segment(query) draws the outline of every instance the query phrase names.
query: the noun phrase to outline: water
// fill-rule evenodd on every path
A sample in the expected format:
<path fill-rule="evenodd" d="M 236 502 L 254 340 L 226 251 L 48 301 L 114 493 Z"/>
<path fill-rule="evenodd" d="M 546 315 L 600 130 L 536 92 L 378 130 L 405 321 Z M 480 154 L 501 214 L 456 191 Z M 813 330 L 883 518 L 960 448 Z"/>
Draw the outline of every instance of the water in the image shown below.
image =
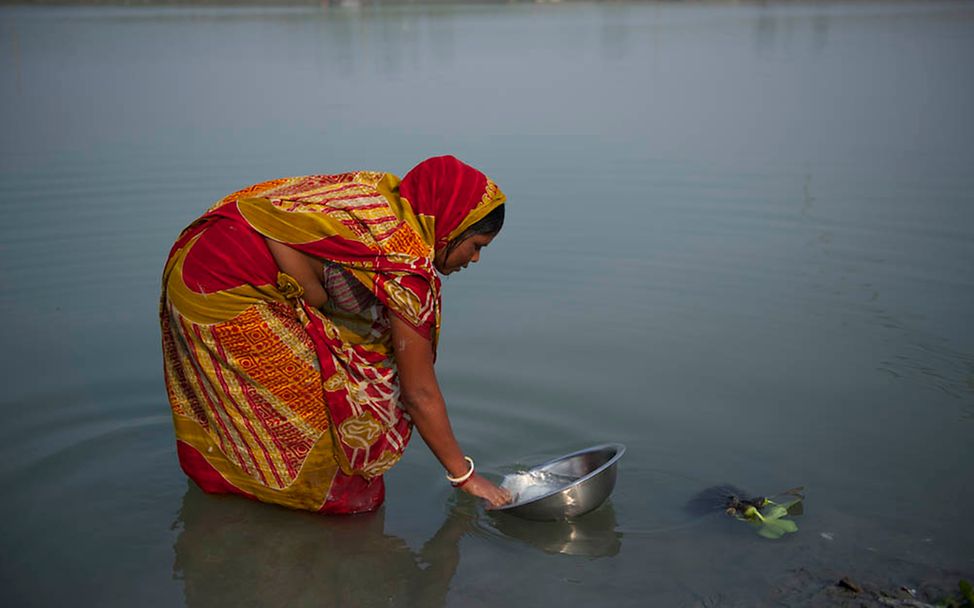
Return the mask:
<path fill-rule="evenodd" d="M 554 473 L 542 470 L 525 470 L 504 475 L 499 485 L 510 492 L 512 496 L 511 503 L 528 502 L 567 487 L 579 478 Z"/>
<path fill-rule="evenodd" d="M 265 8 L 0 7 L 0 261 L 4 424 L 0 428 L 1 601 L 4 605 L 45 606 L 73 601 L 102 606 L 255 605 L 636 606 L 800 604 L 801 593 L 845 575 L 898 588 L 974 578 L 970 506 L 974 501 L 974 194 L 974 79 L 974 8 L 969 2 L 864 4 L 530 4 Z M 454 152 L 494 177 L 509 196 L 508 225 L 478 265 L 448 280 L 438 372 L 462 446 L 488 474 L 610 441 L 628 445 L 611 500 L 575 524 L 514 521 L 454 494 L 419 438 L 389 477 L 386 506 L 374 516 L 329 519 L 203 494 L 186 482 L 177 465 L 162 377 L 156 310 L 161 265 L 175 235 L 213 201 L 238 188 L 270 177 L 365 168 L 403 173 L 427 155 Z M 695 517 L 683 507 L 698 491 L 724 483 L 764 496 L 803 484 L 807 495 L 798 533 L 769 542 L 726 516 Z"/>

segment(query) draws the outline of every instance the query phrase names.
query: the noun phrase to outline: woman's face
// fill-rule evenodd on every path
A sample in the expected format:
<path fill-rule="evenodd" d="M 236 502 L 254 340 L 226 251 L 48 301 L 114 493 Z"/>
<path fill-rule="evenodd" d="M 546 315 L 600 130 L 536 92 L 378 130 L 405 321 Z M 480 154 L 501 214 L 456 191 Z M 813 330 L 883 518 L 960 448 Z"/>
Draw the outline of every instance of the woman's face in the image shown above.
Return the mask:
<path fill-rule="evenodd" d="M 445 255 L 449 247 L 444 247 L 434 256 L 434 265 L 441 274 L 447 275 L 467 267 L 468 263 L 477 263 L 480 258 L 480 250 L 488 245 L 496 235 L 492 234 L 478 234 L 466 238 L 450 250 L 449 255 Z"/>

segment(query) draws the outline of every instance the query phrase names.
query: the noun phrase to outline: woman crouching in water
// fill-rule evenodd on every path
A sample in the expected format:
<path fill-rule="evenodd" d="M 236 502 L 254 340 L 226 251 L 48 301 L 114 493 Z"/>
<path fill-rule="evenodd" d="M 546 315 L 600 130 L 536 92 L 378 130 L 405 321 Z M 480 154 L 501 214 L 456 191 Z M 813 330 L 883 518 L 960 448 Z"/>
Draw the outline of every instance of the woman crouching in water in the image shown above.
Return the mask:
<path fill-rule="evenodd" d="M 456 272 L 476 262 L 503 226 L 505 196 L 487 176 L 450 156 L 426 159 L 400 180 L 390 173 L 363 172 L 284 178 L 257 184 L 225 197 L 179 235 L 165 266 L 160 310 L 166 383 L 173 414 L 179 461 L 186 474 L 206 492 L 239 494 L 256 500 L 325 513 L 355 513 L 375 510 L 384 500 L 383 474 L 399 460 L 415 426 L 454 485 L 496 507 L 510 501 L 510 494 L 481 476 L 454 436 L 434 369 L 441 314 L 440 275 Z"/>

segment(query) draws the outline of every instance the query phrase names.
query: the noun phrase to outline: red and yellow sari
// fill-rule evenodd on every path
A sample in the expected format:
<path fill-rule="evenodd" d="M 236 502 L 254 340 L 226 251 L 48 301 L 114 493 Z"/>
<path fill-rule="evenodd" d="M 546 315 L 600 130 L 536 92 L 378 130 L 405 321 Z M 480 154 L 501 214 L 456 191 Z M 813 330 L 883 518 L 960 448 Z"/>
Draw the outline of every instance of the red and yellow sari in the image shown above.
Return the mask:
<path fill-rule="evenodd" d="M 390 342 L 389 312 L 401 317 L 435 346 L 440 326 L 440 282 L 433 265 L 433 253 L 505 201 L 503 195 L 486 176 L 452 157 L 439 157 L 422 162 L 401 181 L 389 173 L 362 172 L 277 179 L 252 186 L 224 198 L 179 236 L 165 265 L 160 312 L 166 384 L 173 414 L 179 461 L 185 473 L 207 492 L 237 494 L 290 507 L 330 513 L 354 513 L 376 509 L 384 499 L 382 475 L 399 460 L 411 435 L 411 423 L 400 405 L 397 375 Z M 293 278 L 279 271 L 264 239 L 272 239 L 340 267 L 375 296 L 373 306 L 353 314 L 329 302 L 319 310 L 304 303 L 302 289 Z"/>

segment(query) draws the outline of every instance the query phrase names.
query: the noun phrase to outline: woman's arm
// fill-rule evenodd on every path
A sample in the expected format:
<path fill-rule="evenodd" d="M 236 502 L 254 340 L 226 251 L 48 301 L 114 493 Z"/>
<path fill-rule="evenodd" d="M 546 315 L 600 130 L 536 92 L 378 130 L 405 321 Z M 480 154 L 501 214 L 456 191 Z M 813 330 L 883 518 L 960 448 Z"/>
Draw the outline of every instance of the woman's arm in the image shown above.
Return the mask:
<path fill-rule="evenodd" d="M 315 258 L 298 251 L 289 246 L 274 240 L 265 238 L 269 249 L 279 269 L 294 278 L 304 290 L 304 300 L 310 305 L 317 308 L 325 304 L 328 300 L 327 293 L 322 285 L 323 264 Z"/>
<path fill-rule="evenodd" d="M 452 430 L 445 403 L 434 372 L 432 347 L 429 341 L 421 336 L 407 323 L 390 312 L 395 357 L 400 381 L 401 399 L 420 434 L 433 453 L 451 476 L 456 477 L 464 475 L 468 469 L 468 464 Z M 511 494 L 476 473 L 461 487 L 464 491 L 484 499 L 494 508 L 511 501 Z"/>

